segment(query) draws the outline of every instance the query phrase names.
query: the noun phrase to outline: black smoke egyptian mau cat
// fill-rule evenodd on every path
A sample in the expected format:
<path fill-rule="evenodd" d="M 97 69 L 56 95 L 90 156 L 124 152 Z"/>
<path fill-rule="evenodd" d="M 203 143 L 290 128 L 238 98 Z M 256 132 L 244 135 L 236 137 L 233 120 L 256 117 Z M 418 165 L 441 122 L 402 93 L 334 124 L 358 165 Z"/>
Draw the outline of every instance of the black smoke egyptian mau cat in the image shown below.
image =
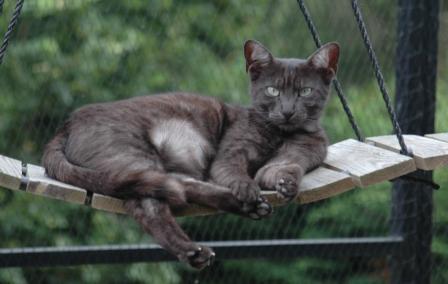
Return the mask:
<path fill-rule="evenodd" d="M 46 147 L 43 156 L 43 164 L 50 177 L 99 193 L 124 198 L 127 210 L 159 244 L 180 259 L 197 268 L 202 268 L 209 264 L 214 256 L 212 249 L 193 243 L 174 220 L 173 213 L 193 203 L 257 219 L 271 214 L 271 207 L 260 195 L 260 189 L 276 190 L 281 198 L 288 202 L 297 195 L 302 175 L 321 164 L 326 155 L 327 139 L 319 120 L 329 95 L 330 84 L 336 73 L 340 47 L 335 43 L 325 44 L 306 60 L 275 58 L 261 43 L 251 40 L 245 43 L 246 70 L 250 75 L 250 93 L 253 104 L 247 108 L 226 104 L 214 98 L 185 93 L 176 93 L 137 97 L 120 101 L 88 105 L 73 112 L 64 125 Z"/>

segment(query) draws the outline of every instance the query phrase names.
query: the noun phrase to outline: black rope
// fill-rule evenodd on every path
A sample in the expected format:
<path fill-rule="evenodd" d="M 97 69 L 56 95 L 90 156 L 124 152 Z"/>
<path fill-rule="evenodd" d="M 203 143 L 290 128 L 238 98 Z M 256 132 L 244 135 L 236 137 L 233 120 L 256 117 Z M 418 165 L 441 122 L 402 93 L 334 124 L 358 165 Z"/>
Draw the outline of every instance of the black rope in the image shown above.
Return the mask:
<path fill-rule="evenodd" d="M 440 185 L 439 185 L 431 180 L 429 180 L 416 176 L 412 173 L 409 173 L 409 174 L 399 177 L 395 179 L 389 180 L 392 182 L 393 182 L 400 179 L 401 180 L 407 180 L 409 181 L 422 183 L 427 185 L 433 189 L 436 190 L 440 189 Z"/>
<path fill-rule="evenodd" d="M 388 112 L 396 135 L 401 148 L 401 153 L 405 155 L 412 156 L 405 143 L 403 137 L 401 128 L 398 122 L 396 114 L 392 106 L 392 103 L 390 97 L 386 88 L 384 78 L 382 74 L 381 69 L 379 65 L 378 60 L 374 51 L 362 16 L 357 0 L 352 0 L 352 7 L 361 35 L 369 56 L 371 62 L 374 69 L 374 73 L 376 77 L 380 90 Z"/>
<path fill-rule="evenodd" d="M 8 25 L 6 33 L 4 35 L 2 44 L 0 47 L 0 64 L 2 63 L 4 55 L 5 55 L 8 44 L 11 36 L 17 23 L 23 6 L 24 0 L 17 0 L 17 2 L 11 19 Z M 0 4 L 3 4 L 3 0 L 0 0 Z M 1 8 L 3 6 L 1 5 L 0 5 Z"/>
<path fill-rule="evenodd" d="M 4 0 L 0 0 L 0 16 L 2 14 L 3 8 Z"/>
<path fill-rule="evenodd" d="M 84 203 L 84 205 L 91 206 L 92 204 L 93 196 L 93 192 L 91 191 L 87 191 L 86 197 Z"/>
<path fill-rule="evenodd" d="M 350 124 L 356 136 L 359 141 L 364 141 L 364 138 L 359 127 L 356 122 L 342 89 L 340 82 L 339 82 L 336 77 L 333 81 L 333 85 L 336 91 L 343 108 L 348 118 Z M 309 12 L 305 5 L 304 0 L 297 0 L 300 9 L 305 19 L 306 23 L 315 43 L 318 48 L 322 45 L 316 28 L 312 20 Z"/>
<path fill-rule="evenodd" d="M 361 35 L 369 56 L 371 62 L 374 69 L 374 73 L 384 101 L 392 123 L 394 130 L 396 136 L 398 141 L 401 148 L 400 153 L 411 157 L 413 156 L 411 151 L 407 147 L 404 140 L 401 128 L 398 122 L 396 114 L 392 106 L 391 100 L 385 85 L 385 81 L 377 58 L 375 53 L 367 31 L 366 26 L 361 13 L 357 0 L 352 0 L 352 7 Z M 396 179 L 408 180 L 425 184 L 435 189 L 439 189 L 441 187 L 432 181 L 416 176 L 412 173 L 405 175 Z"/>
<path fill-rule="evenodd" d="M 373 65 L 378 84 L 391 119 L 399 143 L 401 148 L 401 153 L 405 155 L 412 156 L 405 143 L 403 138 L 401 129 L 392 106 L 390 98 L 385 87 L 384 79 L 366 29 L 358 4 L 356 0 L 352 0 L 352 7 L 363 39 L 369 54 L 370 59 Z M 342 91 L 341 85 L 336 78 L 333 83 L 345 112 L 354 131 L 359 141 L 364 141 L 359 128 L 348 105 L 346 98 Z M 305 5 L 304 0 L 296 0 L 307 24 L 309 30 L 317 47 L 321 47 L 321 42 L 316 28 L 312 20 L 309 12 Z M 420 178 L 411 173 L 396 179 L 409 180 L 426 184 L 437 190 L 440 186 L 432 181 Z"/>

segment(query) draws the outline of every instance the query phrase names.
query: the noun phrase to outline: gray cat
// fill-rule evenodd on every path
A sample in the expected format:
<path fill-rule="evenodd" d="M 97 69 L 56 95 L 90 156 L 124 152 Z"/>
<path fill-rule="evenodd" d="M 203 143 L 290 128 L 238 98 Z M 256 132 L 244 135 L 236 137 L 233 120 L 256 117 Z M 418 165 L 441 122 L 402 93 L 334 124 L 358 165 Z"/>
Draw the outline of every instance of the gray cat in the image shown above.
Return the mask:
<path fill-rule="evenodd" d="M 271 206 L 260 196 L 260 189 L 276 190 L 281 198 L 286 202 L 296 197 L 301 179 L 306 172 L 320 165 L 326 156 L 327 138 L 318 121 L 328 98 L 330 84 L 336 73 L 340 47 L 335 43 L 325 44 L 306 60 L 274 58 L 270 52 L 258 42 L 251 40 L 245 43 L 246 70 L 250 76 L 250 93 L 253 105 L 247 108 L 226 104 L 216 99 L 187 93 L 176 93 L 137 97 L 120 101 L 88 105 L 75 111 L 45 148 L 42 162 L 50 177 L 99 193 L 124 198 L 127 210 L 159 244 L 180 259 L 199 269 L 209 265 L 215 256 L 212 249 L 193 243 L 175 221 L 173 214 L 193 203 L 244 216 L 254 219 L 260 219 L 271 214 Z"/>

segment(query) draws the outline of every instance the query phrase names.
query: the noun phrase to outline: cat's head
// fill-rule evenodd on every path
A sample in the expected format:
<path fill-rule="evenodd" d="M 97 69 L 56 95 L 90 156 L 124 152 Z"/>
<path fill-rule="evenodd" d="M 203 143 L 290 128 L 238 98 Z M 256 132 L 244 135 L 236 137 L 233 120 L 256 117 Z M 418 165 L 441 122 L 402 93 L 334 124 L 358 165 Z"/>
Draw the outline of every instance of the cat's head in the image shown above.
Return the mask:
<path fill-rule="evenodd" d="M 244 44 L 244 53 L 246 60 L 246 70 L 251 76 L 250 91 L 252 98 L 252 105 L 257 117 L 267 124 L 277 127 L 283 131 L 290 132 L 301 130 L 312 132 L 319 130 L 319 120 L 329 95 L 330 84 L 336 73 L 339 54 L 339 45 L 335 43 L 325 44 L 306 59 L 284 58 L 275 58 L 270 51 L 257 41 L 249 40 Z"/>

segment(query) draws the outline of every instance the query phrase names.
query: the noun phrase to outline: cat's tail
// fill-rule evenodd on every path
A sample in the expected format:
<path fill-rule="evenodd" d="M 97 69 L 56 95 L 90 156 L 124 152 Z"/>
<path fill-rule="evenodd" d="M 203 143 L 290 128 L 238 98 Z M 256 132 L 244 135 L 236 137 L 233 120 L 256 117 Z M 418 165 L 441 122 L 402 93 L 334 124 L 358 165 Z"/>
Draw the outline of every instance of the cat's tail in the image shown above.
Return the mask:
<path fill-rule="evenodd" d="M 57 133 L 54 137 L 46 146 L 42 158 L 42 164 L 44 167 L 48 176 L 63 182 L 96 192 L 107 192 L 112 190 L 115 186 L 110 182 L 109 175 L 106 173 L 93 170 L 76 165 L 70 162 L 65 155 L 65 147 L 68 137 L 68 124 L 65 124 Z"/>
<path fill-rule="evenodd" d="M 172 205 L 182 206 L 186 204 L 186 199 L 185 195 L 181 189 L 181 185 L 175 178 L 170 176 L 163 172 L 147 170 L 124 170 L 118 173 L 111 173 L 104 171 L 100 171 L 83 167 L 70 162 L 65 155 L 65 147 L 67 142 L 69 125 L 67 124 L 60 129 L 52 140 L 46 145 L 42 159 L 42 163 L 48 176 L 57 180 L 86 189 L 93 192 L 123 198 L 143 198 L 148 197 L 166 200 Z"/>

